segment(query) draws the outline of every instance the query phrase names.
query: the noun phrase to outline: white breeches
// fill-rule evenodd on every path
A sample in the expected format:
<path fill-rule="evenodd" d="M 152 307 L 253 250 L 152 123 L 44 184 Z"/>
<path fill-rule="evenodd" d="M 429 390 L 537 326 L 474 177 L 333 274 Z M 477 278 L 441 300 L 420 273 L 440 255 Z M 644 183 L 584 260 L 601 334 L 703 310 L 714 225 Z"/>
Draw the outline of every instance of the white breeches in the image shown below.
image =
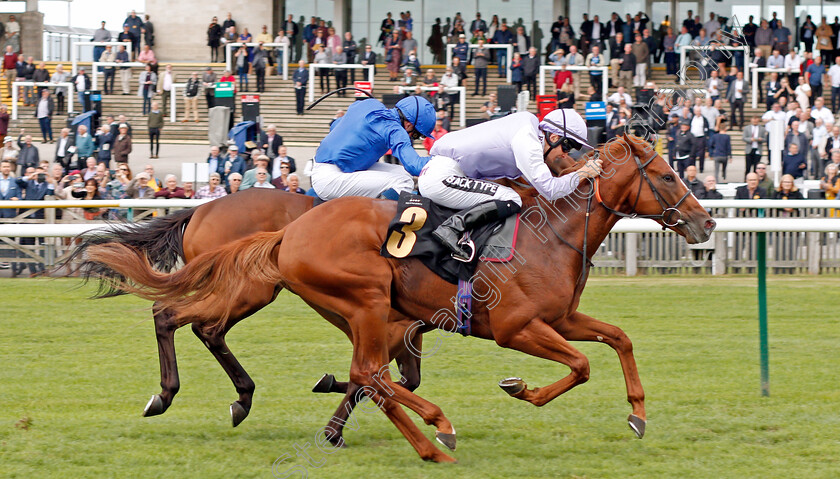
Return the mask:
<path fill-rule="evenodd" d="M 334 164 L 316 162 L 312 169 L 311 182 L 313 188 L 320 198 L 327 200 L 348 196 L 360 196 L 376 198 L 384 191 L 392 188 L 398 193 L 405 191 L 412 191 L 414 187 L 414 181 L 411 175 L 400 165 L 389 164 L 380 162 L 375 163 L 367 170 L 348 173 L 342 171 Z"/>
<path fill-rule="evenodd" d="M 418 179 L 418 187 L 421 195 L 442 206 L 455 209 L 465 209 L 492 200 L 513 201 L 522 206 L 522 199 L 513 189 L 493 182 L 476 179 L 468 178 L 459 166 L 457 161 L 445 156 L 434 156 L 425 166 Z"/>

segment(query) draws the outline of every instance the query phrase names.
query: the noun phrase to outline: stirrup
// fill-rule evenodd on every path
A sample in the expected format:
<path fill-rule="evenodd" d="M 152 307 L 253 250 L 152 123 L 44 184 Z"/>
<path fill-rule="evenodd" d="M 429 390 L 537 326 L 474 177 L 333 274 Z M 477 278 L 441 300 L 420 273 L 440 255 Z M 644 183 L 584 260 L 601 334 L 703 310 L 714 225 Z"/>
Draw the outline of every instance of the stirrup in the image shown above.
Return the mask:
<path fill-rule="evenodd" d="M 467 238 L 463 238 L 458 241 L 458 245 L 462 247 L 466 247 L 470 250 L 469 256 L 464 256 L 460 254 L 452 253 L 451 256 L 454 259 L 461 262 L 468 263 L 472 262 L 475 255 L 476 249 L 473 240 Z"/>

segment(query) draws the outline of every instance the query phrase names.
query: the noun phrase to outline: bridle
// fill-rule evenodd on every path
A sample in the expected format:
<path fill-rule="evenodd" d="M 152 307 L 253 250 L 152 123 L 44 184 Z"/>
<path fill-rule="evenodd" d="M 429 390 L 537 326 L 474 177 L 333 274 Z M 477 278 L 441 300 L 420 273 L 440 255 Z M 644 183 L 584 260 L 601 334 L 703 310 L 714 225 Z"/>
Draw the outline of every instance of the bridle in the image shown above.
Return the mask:
<path fill-rule="evenodd" d="M 686 199 L 692 193 L 690 189 L 672 206 L 668 205 L 646 172 L 646 167 L 658 156 L 653 148 L 649 157 L 642 163 L 637 155 L 632 155 L 635 161 L 640 175 L 639 184 L 635 201 L 632 208 L 633 213 L 625 213 L 612 208 L 605 204 L 600 194 L 600 176 L 596 177 L 594 181 L 594 194 L 596 201 L 602 205 L 606 210 L 613 214 L 622 218 L 647 218 L 661 221 L 663 225 L 663 231 L 668 227 L 673 227 L 685 223 L 678 208 Z M 635 212 L 637 206 L 640 198 L 642 189 L 644 182 L 646 182 L 658 203 L 663 209 L 662 213 L 656 214 L 642 215 Z"/>
<path fill-rule="evenodd" d="M 663 231 L 668 227 L 673 227 L 685 223 L 678 208 L 691 193 L 690 189 L 671 207 L 667 203 L 659 192 L 646 172 L 646 168 L 656 157 L 656 152 L 652 149 L 649 157 L 642 163 L 637 155 L 633 156 L 640 174 L 639 185 L 635 202 L 632 208 L 633 213 L 625 213 L 614 209 L 605 204 L 600 194 L 599 175 L 594 180 L 594 194 L 587 195 L 587 203 L 584 224 L 584 232 L 582 248 L 578 248 L 563 238 L 550 222 L 546 222 L 553 234 L 563 243 L 582 256 L 583 264 L 575 288 L 576 293 L 585 283 L 590 267 L 594 266 L 587 253 L 588 235 L 588 227 L 591 214 L 593 198 L 610 213 L 623 218 L 646 218 L 663 221 Z M 642 215 L 635 213 L 639 200 L 644 182 L 646 182 L 663 210 L 660 214 Z M 542 205 L 540 194 L 536 198 L 537 206 L 542 214 L 548 219 L 548 216 Z M 513 181 L 518 185 L 527 187 L 528 185 Z M 597 159 L 598 155 L 596 150 L 593 159 Z"/>

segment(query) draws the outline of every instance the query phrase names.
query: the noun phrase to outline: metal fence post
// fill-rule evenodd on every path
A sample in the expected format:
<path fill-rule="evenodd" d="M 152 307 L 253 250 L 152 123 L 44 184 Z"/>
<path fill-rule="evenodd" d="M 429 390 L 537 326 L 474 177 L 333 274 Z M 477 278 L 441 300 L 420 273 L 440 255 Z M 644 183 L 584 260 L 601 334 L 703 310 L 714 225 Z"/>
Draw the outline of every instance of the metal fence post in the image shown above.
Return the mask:
<path fill-rule="evenodd" d="M 627 276 L 633 276 L 637 275 L 638 247 L 638 233 L 625 233 L 625 272 Z"/>
<path fill-rule="evenodd" d="M 758 307 L 760 354 L 761 388 L 761 396 L 769 396 L 769 356 L 767 314 L 766 271 L 766 255 L 767 251 L 766 232 L 757 232 L 757 265 L 758 287 Z M 762 218 L 765 217 L 765 209 L 758 209 L 758 217 Z"/>
<path fill-rule="evenodd" d="M 820 238 L 820 233 L 816 232 L 808 232 L 806 235 L 807 253 L 808 269 L 808 273 L 816 275 L 819 274 L 820 268 L 821 249 Z"/>
<path fill-rule="evenodd" d="M 44 238 L 44 262 L 46 266 L 50 266 L 54 265 L 56 256 L 56 243 L 60 239 L 51 237 L 49 238 Z M 50 224 L 55 224 L 56 212 L 55 208 L 45 208 L 45 223 Z"/>

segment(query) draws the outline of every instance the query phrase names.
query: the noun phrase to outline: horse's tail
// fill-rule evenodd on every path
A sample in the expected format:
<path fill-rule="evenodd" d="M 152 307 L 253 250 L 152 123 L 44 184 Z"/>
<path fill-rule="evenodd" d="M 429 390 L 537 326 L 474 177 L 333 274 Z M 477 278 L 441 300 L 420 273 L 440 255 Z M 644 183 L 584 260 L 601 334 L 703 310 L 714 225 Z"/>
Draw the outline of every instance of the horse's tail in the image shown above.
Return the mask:
<path fill-rule="evenodd" d="M 111 244 L 123 245 L 142 254 L 154 268 L 163 271 L 170 271 L 176 267 L 179 261 L 184 261 L 183 232 L 195 212 L 195 208 L 178 211 L 167 216 L 143 223 L 114 224 L 101 231 L 80 236 L 80 243 L 76 246 L 67 259 L 61 262 L 56 268 L 64 268 L 71 273 L 78 272 L 86 280 L 99 279 L 99 291 L 93 296 L 99 298 L 116 296 L 126 293 L 115 286 L 124 279 L 118 271 L 103 263 L 90 260 L 89 251 L 95 246 Z"/>
<path fill-rule="evenodd" d="M 219 249 L 199 255 L 179 270 L 171 273 L 165 273 L 155 270 L 146 255 L 137 248 L 118 242 L 112 242 L 90 246 L 88 250 L 89 261 L 117 274 L 106 278 L 114 289 L 136 295 L 157 302 L 156 308 L 178 308 L 203 300 L 202 308 L 221 312 L 218 324 L 223 323 L 229 317 L 235 302 L 253 282 L 280 283 L 281 275 L 274 250 L 280 244 L 285 233 L 284 229 L 279 231 L 258 233 L 225 245 Z"/>

